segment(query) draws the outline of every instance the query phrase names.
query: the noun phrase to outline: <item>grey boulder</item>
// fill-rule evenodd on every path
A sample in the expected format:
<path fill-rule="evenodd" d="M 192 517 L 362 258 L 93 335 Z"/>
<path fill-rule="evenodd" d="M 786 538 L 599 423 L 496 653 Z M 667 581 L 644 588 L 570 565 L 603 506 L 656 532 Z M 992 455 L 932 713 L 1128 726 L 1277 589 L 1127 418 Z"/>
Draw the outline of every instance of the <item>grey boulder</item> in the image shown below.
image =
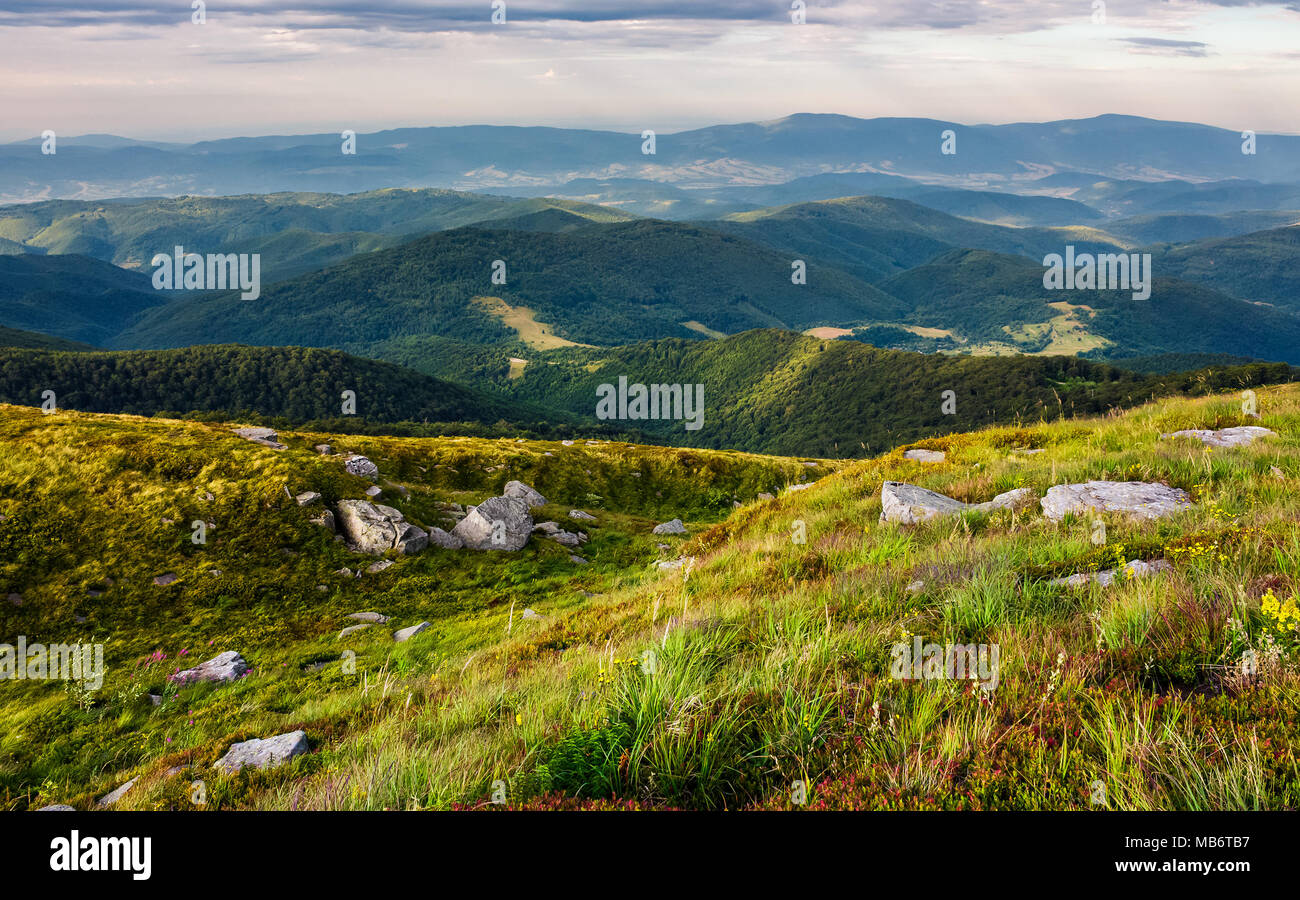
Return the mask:
<path fill-rule="evenodd" d="M 1156 483 L 1131 482 L 1090 481 L 1085 483 L 1052 486 L 1041 500 L 1043 512 L 1047 518 L 1058 521 L 1068 514 L 1116 512 L 1143 519 L 1157 519 L 1192 507 L 1189 496 L 1183 490 Z"/>
<path fill-rule="evenodd" d="M 988 512 L 999 509 L 1015 509 L 1023 507 L 1032 501 L 1033 491 L 1029 488 L 1020 488 L 998 495 L 989 501 L 977 504 L 968 504 L 927 489 L 906 483 L 887 481 L 882 484 L 882 510 L 879 521 L 883 524 L 889 522 L 911 525 L 967 511 Z"/>
<path fill-rule="evenodd" d="M 945 452 L 926 449 L 909 449 L 902 454 L 904 459 L 923 462 L 934 463 L 943 462 L 946 457 Z"/>
<path fill-rule="evenodd" d="M 248 670 L 247 664 L 240 654 L 234 651 L 226 651 L 194 668 L 180 672 L 172 676 L 172 680 L 180 684 L 199 682 L 221 683 L 233 681 L 245 675 Z"/>
<path fill-rule="evenodd" d="M 431 623 L 424 621 L 417 625 L 398 630 L 393 635 L 394 640 L 398 643 L 406 642 L 407 641 L 431 627 Z"/>
<path fill-rule="evenodd" d="M 1184 437 L 1198 439 L 1205 445 L 1228 448 L 1248 445 L 1258 438 L 1276 436 L 1274 431 L 1258 426 L 1237 426 L 1216 430 L 1206 430 L 1194 429 L 1162 434 L 1161 439 Z"/>
<path fill-rule="evenodd" d="M 519 481 L 511 481 L 506 484 L 503 492 L 504 496 L 522 500 L 530 509 L 546 505 L 546 498 L 533 488 Z"/>
<path fill-rule="evenodd" d="M 232 745 L 226 754 L 214 764 L 214 768 L 227 773 L 234 773 L 247 766 L 263 769 L 276 767 L 296 756 L 307 752 L 309 748 L 305 731 L 300 730 L 264 739 L 254 739 Z"/>
<path fill-rule="evenodd" d="M 651 531 L 657 535 L 675 535 L 686 534 L 687 530 L 680 518 L 675 518 L 667 522 L 656 525 Z"/>
<path fill-rule="evenodd" d="M 415 554 L 428 547 L 429 535 L 420 528 L 405 521 L 401 512 L 391 507 L 360 500 L 344 500 L 339 502 L 337 521 L 342 534 L 356 547 L 359 552 L 378 555 L 394 549 L 404 554 Z"/>
<path fill-rule="evenodd" d="M 344 466 L 346 471 L 354 475 L 372 480 L 377 480 L 378 476 L 378 469 L 376 465 L 365 456 L 355 455 L 348 458 L 345 462 Z"/>
<path fill-rule="evenodd" d="M 466 547 L 478 550 L 518 551 L 526 545 L 533 530 L 533 520 L 526 502 L 517 498 L 503 496 L 491 498 L 469 510 L 465 516 L 453 529 L 452 534 L 463 542 Z"/>

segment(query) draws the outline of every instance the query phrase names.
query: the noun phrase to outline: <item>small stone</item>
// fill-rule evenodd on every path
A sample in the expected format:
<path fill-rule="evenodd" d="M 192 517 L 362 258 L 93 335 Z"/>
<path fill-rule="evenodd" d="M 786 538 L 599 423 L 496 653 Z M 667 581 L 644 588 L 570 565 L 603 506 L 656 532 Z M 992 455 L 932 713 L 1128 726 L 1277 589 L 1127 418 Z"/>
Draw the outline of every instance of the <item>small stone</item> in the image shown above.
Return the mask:
<path fill-rule="evenodd" d="M 1273 476 L 1280 479 L 1284 479 L 1285 477 L 1284 471 L 1276 466 L 1270 466 L 1270 471 Z"/>
<path fill-rule="evenodd" d="M 527 620 L 540 620 L 545 618 L 530 608 L 526 608 L 522 613 L 522 617 Z"/>
<path fill-rule="evenodd" d="M 909 594 L 917 594 L 924 590 L 924 581 L 917 580 L 908 584 L 906 589 Z"/>
<path fill-rule="evenodd" d="M 399 643 L 405 642 L 433 626 L 429 622 L 425 621 L 417 625 L 396 631 L 393 636 L 395 641 Z"/>
<path fill-rule="evenodd" d="M 336 521 L 332 510 L 324 509 L 320 516 L 311 519 L 312 523 L 327 530 L 332 534 L 336 532 Z"/>
<path fill-rule="evenodd" d="M 329 455 L 333 452 L 331 444 L 325 443 L 315 445 L 314 448 L 317 453 L 321 455 Z"/>
<path fill-rule="evenodd" d="M 174 573 L 165 573 L 165 574 L 157 576 L 153 578 L 153 585 L 161 587 L 170 585 L 178 580 L 178 576 Z"/>
<path fill-rule="evenodd" d="M 804 490 L 814 486 L 816 482 L 809 482 L 807 483 L 801 483 L 788 485 L 785 489 L 789 492 L 794 492 Z"/>
<path fill-rule="evenodd" d="M 937 451 L 917 448 L 908 450 L 903 453 L 903 458 L 905 459 L 929 463 L 934 463 L 943 462 L 946 458 L 946 454 L 942 451 Z"/>
<path fill-rule="evenodd" d="M 571 510 L 568 514 L 570 518 L 577 520 L 588 521 L 595 521 L 597 517 L 582 510 Z"/>
<path fill-rule="evenodd" d="M 137 776 L 101 798 L 97 802 L 97 806 L 104 807 L 110 806 L 116 803 L 126 795 L 138 780 Z"/>
<path fill-rule="evenodd" d="M 40 808 L 35 811 L 76 811 L 74 807 L 66 804 L 52 804 Z"/>
<path fill-rule="evenodd" d="M 393 561 L 385 559 L 383 560 L 379 560 L 367 567 L 366 572 L 370 574 L 377 574 L 382 572 L 394 565 Z"/>
<path fill-rule="evenodd" d="M 1074 588 L 1086 586 L 1089 582 L 1095 582 L 1104 587 L 1110 587 L 1117 579 L 1117 569 L 1110 569 L 1094 573 L 1078 573 L 1066 577 L 1053 579 L 1049 584 Z M 1125 567 L 1126 578 L 1148 577 L 1160 572 L 1171 571 L 1173 567 L 1166 559 L 1161 558 L 1150 561 L 1133 560 L 1128 562 Z"/>
<path fill-rule="evenodd" d="M 576 564 L 581 565 L 588 565 L 589 561 L 577 555 L 571 554 L 569 557 L 570 561 Z"/>
<path fill-rule="evenodd" d="M 652 531 L 655 535 L 673 535 L 686 534 L 687 530 L 680 518 L 675 518 L 667 522 L 655 526 Z"/>
<path fill-rule="evenodd" d="M 756 500 L 761 501 L 769 501 L 775 499 L 774 494 L 767 492 L 761 492 L 757 494 Z"/>
<path fill-rule="evenodd" d="M 296 501 L 299 506 L 306 506 L 320 501 L 323 497 L 320 493 L 314 491 L 307 491 L 296 496 Z"/>
<path fill-rule="evenodd" d="M 385 624 L 390 621 L 390 617 L 385 615 L 370 611 L 348 614 L 346 617 L 353 620 L 372 624 Z"/>
<path fill-rule="evenodd" d="M 694 561 L 694 557 L 687 557 L 683 556 L 673 560 L 663 561 L 658 561 L 654 564 L 661 570 L 675 570 L 680 569 L 685 566 Z"/>
<path fill-rule="evenodd" d="M 371 624 L 367 623 L 360 624 L 346 627 L 341 630 L 338 636 L 339 640 L 345 638 L 350 635 L 373 627 Z"/>
<path fill-rule="evenodd" d="M 371 486 L 366 489 L 364 493 L 373 500 L 382 494 L 382 489 L 378 486 Z"/>

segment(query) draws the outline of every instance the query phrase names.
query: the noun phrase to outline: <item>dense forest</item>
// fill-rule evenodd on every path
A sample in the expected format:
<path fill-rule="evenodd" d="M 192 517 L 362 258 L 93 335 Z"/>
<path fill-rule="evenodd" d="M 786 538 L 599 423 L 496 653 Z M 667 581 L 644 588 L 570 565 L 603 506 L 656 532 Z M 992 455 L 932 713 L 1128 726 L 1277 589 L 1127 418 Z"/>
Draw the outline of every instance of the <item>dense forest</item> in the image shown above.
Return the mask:
<path fill-rule="evenodd" d="M 54 391 L 58 408 L 146 415 L 206 411 L 235 418 L 247 415 L 278 416 L 296 422 L 353 418 L 343 412 L 343 391 L 355 392 L 355 420 L 374 423 L 547 422 L 564 421 L 565 416 L 478 392 L 388 363 L 353 357 L 339 351 L 298 348 L 264 348 L 218 345 L 161 351 L 101 352 L 53 352 L 38 350 L 0 349 L 0 402 L 34 406 L 42 404 L 44 391 Z"/>
<path fill-rule="evenodd" d="M 1253 364 L 1166 375 L 1144 375 L 1073 357 L 978 357 L 931 355 L 880 349 L 854 341 L 824 341 L 783 331 L 762 330 L 708 342 L 668 339 L 605 351 L 567 350 L 548 355 L 548 365 L 529 366 L 520 379 L 507 383 L 514 397 L 556 405 L 577 415 L 594 415 L 597 386 L 627 376 L 628 382 L 704 384 L 704 428 L 689 432 L 677 421 L 628 422 L 680 445 L 834 457 L 864 455 L 917 439 L 999 423 L 1048 420 L 1139 404 L 1158 396 L 1201 393 L 1293 380 L 1297 371 L 1284 364 Z M 955 412 L 947 415 L 941 407 L 945 390 L 955 394 Z"/>

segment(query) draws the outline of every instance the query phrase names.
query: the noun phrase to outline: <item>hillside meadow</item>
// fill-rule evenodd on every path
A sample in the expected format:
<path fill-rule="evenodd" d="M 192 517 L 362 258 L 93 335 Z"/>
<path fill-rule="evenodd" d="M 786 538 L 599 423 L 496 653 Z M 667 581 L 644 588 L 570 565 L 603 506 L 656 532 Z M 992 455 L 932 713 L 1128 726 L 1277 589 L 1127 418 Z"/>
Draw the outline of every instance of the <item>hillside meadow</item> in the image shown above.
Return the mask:
<path fill-rule="evenodd" d="M 6 809 L 68 803 L 79 808 L 137 776 L 117 808 L 190 810 L 200 780 L 205 809 L 499 809 L 503 808 L 878 809 L 1294 809 L 1300 806 L 1296 596 L 1300 588 L 1300 387 L 1258 388 L 1261 420 L 1244 419 L 1238 394 L 1159 401 L 1101 418 L 1061 419 L 927 439 L 910 446 L 946 451 L 940 464 L 904 459 L 903 449 L 854 463 L 600 442 L 378 437 L 281 432 L 282 452 L 241 441 L 224 425 L 0 407 L 0 599 L 0 639 L 103 641 L 109 673 L 95 694 L 49 683 L 7 682 L 0 697 L 0 788 Z M 385 501 L 419 524 L 436 525 L 446 503 L 477 503 L 519 478 L 549 499 L 533 516 L 589 535 L 578 553 L 539 537 L 516 553 L 429 549 L 376 574 L 340 575 L 373 563 L 331 539 L 289 495 L 316 490 L 326 504 L 361 495 L 367 484 L 312 448 L 323 441 L 376 462 Z M 970 513 L 912 527 L 879 524 L 881 481 L 908 481 L 972 503 L 1006 491 L 1094 479 L 1158 481 L 1190 492 L 1193 508 L 1157 522 L 1106 516 L 1104 545 L 1090 520 L 1047 521 L 1036 509 Z M 966 681 L 892 679 L 891 647 L 913 639 L 998 645 L 1001 663 L 995 691 Z M 312 751 L 277 769 L 220 776 L 209 767 L 234 741 L 305 729 Z M 242 653 L 253 671 L 233 684 L 176 686 L 166 676 L 227 649 Z M 1211 449 L 1161 432 L 1259 423 L 1278 434 L 1243 449 Z M 1162 557 L 1172 571 L 1069 589 L 1051 579 Z M 380 611 L 392 622 L 338 638 L 354 611 Z M 652 535 L 651 526 L 680 515 L 686 537 Z M 427 620 L 432 627 L 403 644 L 389 632 Z M 206 546 L 190 541 L 192 520 L 210 521 Z"/>

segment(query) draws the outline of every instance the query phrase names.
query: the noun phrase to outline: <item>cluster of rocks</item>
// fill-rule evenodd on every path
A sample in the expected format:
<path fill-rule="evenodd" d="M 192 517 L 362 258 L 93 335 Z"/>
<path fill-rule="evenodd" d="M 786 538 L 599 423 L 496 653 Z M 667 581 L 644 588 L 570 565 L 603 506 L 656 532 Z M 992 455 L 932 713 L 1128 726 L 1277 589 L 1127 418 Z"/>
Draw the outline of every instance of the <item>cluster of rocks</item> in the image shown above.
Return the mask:
<path fill-rule="evenodd" d="M 901 482 L 887 481 L 882 484 L 882 510 L 879 522 L 884 523 L 893 522 L 906 525 L 916 524 L 967 511 L 979 512 L 1000 509 L 1020 509 L 1033 502 L 1033 489 L 1019 488 L 996 496 L 990 501 L 977 504 L 968 504 L 924 488 Z"/>
<path fill-rule="evenodd" d="M 1070 513 L 1120 513 L 1144 519 L 1159 518 L 1191 507 L 1190 497 L 1184 491 L 1158 483 L 1092 481 L 1084 483 L 1052 486 L 1039 502 L 1044 515 L 1057 522 Z M 1035 496 L 1031 488 L 1021 488 L 1003 493 L 984 503 L 968 504 L 916 485 L 889 481 L 882 485 L 882 502 L 881 523 L 893 522 L 909 525 L 967 511 L 989 511 L 997 509 L 1019 509 L 1031 504 Z"/>

